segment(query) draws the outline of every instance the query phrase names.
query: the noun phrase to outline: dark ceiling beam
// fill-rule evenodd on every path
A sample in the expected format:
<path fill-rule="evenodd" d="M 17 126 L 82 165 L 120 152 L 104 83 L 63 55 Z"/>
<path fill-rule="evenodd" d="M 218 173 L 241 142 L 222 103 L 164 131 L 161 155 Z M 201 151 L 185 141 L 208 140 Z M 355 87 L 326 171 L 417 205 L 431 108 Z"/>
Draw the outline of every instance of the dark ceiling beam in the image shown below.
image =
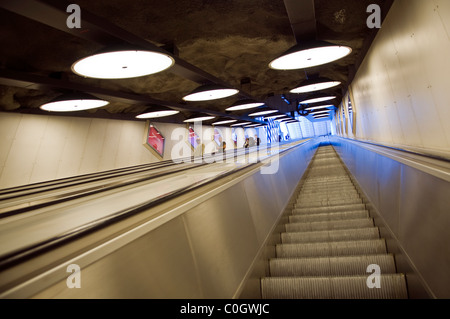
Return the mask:
<path fill-rule="evenodd" d="M 292 30 L 297 43 L 307 40 L 315 40 L 317 33 L 314 0 L 284 0 L 285 7 L 288 15 Z"/>
<path fill-rule="evenodd" d="M 105 19 L 95 15 L 81 8 L 81 28 L 67 28 L 66 21 L 70 14 L 66 12 L 67 6 L 71 3 L 63 0 L 0 0 L 0 7 L 7 10 L 56 29 L 70 34 L 74 36 L 88 40 L 106 47 L 126 44 L 130 44 L 144 49 L 162 52 L 172 57 L 175 61 L 175 65 L 167 71 L 200 84 L 216 84 L 231 88 L 232 86 L 218 78 L 194 66 L 175 55 L 159 47 L 136 35 L 121 28 Z M 243 98 L 253 98 L 245 92 L 240 91 L 239 95 Z"/>
<path fill-rule="evenodd" d="M 143 106 L 153 104 L 165 106 L 175 110 L 199 113 L 205 113 L 216 116 L 248 121 L 259 123 L 264 123 L 247 116 L 241 116 L 234 114 L 230 114 L 212 110 L 207 110 L 167 101 L 158 100 L 142 94 L 129 93 L 106 89 L 84 84 L 70 82 L 70 81 L 16 71 L 0 69 L 0 85 L 17 87 L 34 90 L 51 90 L 60 91 L 64 90 L 77 91 L 89 93 L 105 100 L 132 105 L 138 105 Z"/>

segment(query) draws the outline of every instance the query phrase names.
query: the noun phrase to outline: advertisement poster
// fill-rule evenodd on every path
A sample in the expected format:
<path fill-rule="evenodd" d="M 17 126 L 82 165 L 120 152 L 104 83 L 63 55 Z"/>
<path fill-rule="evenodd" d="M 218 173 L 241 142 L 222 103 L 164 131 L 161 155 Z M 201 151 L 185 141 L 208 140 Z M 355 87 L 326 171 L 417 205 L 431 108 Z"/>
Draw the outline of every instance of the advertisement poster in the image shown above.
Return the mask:
<path fill-rule="evenodd" d="M 164 138 L 160 132 L 151 124 L 149 124 L 147 137 L 146 142 L 147 145 L 153 150 L 162 158 L 164 155 L 164 149 L 165 143 Z"/>

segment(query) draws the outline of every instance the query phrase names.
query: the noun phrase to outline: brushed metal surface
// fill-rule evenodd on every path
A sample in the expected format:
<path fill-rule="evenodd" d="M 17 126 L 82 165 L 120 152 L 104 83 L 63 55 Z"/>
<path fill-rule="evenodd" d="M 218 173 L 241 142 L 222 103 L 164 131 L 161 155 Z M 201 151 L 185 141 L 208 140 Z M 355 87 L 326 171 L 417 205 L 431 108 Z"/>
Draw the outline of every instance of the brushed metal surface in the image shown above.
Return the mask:
<path fill-rule="evenodd" d="M 81 289 L 69 289 L 66 284 L 66 279 L 37 294 L 32 298 L 145 298 L 185 298 L 189 296 L 193 298 L 199 298 L 203 297 L 196 270 L 196 266 L 190 250 L 189 243 L 182 218 L 178 217 L 116 251 L 88 266 L 81 269 Z M 70 276 L 66 272 L 65 277 Z"/>
<path fill-rule="evenodd" d="M 389 251 L 395 253 L 398 271 L 405 273 L 408 281 L 409 297 L 414 298 L 450 298 L 450 250 L 448 245 L 450 238 L 450 185 L 446 177 L 449 172 L 443 171 L 441 175 L 436 169 L 434 164 L 427 168 L 427 163 L 419 158 L 414 163 L 414 158 L 410 154 L 407 159 L 401 161 L 397 160 L 400 155 L 395 151 L 390 158 L 389 153 L 383 149 L 383 154 L 370 150 L 354 141 L 333 137 L 332 142 L 364 194 L 373 205 L 368 207 L 376 224 L 380 229 L 380 234 L 386 238 Z"/>

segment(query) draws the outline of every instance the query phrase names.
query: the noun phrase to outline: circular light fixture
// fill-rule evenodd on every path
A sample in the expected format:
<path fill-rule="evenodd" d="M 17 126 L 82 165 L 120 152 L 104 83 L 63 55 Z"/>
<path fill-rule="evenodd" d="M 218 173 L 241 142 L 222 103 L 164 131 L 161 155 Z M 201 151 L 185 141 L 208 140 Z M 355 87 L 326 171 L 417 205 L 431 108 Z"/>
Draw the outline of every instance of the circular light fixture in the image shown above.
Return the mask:
<path fill-rule="evenodd" d="M 286 70 L 303 69 L 325 64 L 335 61 L 349 55 L 352 51 L 351 47 L 337 45 L 323 41 L 308 41 L 296 45 L 284 53 L 279 57 L 270 62 L 269 67 L 278 70 Z"/>
<path fill-rule="evenodd" d="M 83 93 L 70 93 L 68 94 L 64 94 L 41 106 L 40 105 L 40 109 L 47 111 L 64 112 L 79 111 L 97 108 L 107 105 L 110 102 L 103 100 L 99 99 L 89 94 Z"/>
<path fill-rule="evenodd" d="M 232 124 L 231 127 L 237 126 L 241 126 L 245 125 L 252 124 L 252 122 L 239 122 L 241 123 Z"/>
<path fill-rule="evenodd" d="M 327 101 L 332 100 L 336 98 L 336 96 L 322 96 L 318 97 L 306 100 L 300 102 L 300 104 L 312 104 Z"/>
<path fill-rule="evenodd" d="M 231 106 L 226 109 L 226 111 L 234 111 L 250 109 L 259 107 L 263 105 L 264 105 L 264 103 L 255 101 L 250 99 L 243 99 L 245 100 L 240 100 L 236 102 Z"/>
<path fill-rule="evenodd" d="M 328 116 L 329 112 L 330 111 L 322 111 L 318 112 L 312 113 L 310 114 L 314 116 L 320 115 L 324 115 L 327 114 Z"/>
<path fill-rule="evenodd" d="M 194 115 L 183 121 L 186 123 L 199 122 L 210 120 L 215 118 L 215 116 L 213 116 L 205 114 L 197 114 L 195 115 Z"/>
<path fill-rule="evenodd" d="M 179 113 L 179 111 L 160 106 L 153 106 L 151 110 L 151 111 L 141 114 L 136 116 L 136 118 L 143 119 L 153 118 L 157 118 L 169 116 Z"/>
<path fill-rule="evenodd" d="M 325 78 L 316 78 L 312 79 L 308 79 L 300 83 L 299 86 L 291 90 L 290 89 L 290 93 L 298 94 L 303 93 L 313 92 L 323 90 L 337 86 L 341 84 L 341 82 L 339 81 L 333 81 L 329 79 Z"/>
<path fill-rule="evenodd" d="M 212 123 L 212 125 L 221 125 L 233 123 L 237 122 L 237 120 L 223 120 L 221 121 L 217 121 L 219 122 Z"/>
<path fill-rule="evenodd" d="M 270 115 L 266 117 L 264 118 L 266 119 L 276 119 L 284 117 L 286 115 Z"/>
<path fill-rule="evenodd" d="M 228 97 L 237 94 L 240 90 L 229 88 L 224 87 L 217 85 L 204 85 L 206 86 L 201 86 L 196 89 L 189 94 L 184 97 L 183 96 L 183 100 L 188 101 L 203 101 L 214 100 Z"/>
<path fill-rule="evenodd" d="M 270 114 L 272 114 L 278 112 L 278 110 L 263 110 L 265 111 L 260 111 L 255 113 L 249 114 L 249 116 L 256 117 L 265 115 Z"/>
<path fill-rule="evenodd" d="M 137 50 L 122 50 L 100 53 L 78 60 L 72 66 L 72 71 L 78 75 L 91 78 L 110 79 L 118 79 L 138 77 L 160 72 L 169 68 L 174 64 L 174 59 L 168 55 L 160 52 Z"/>
<path fill-rule="evenodd" d="M 333 105 L 329 104 L 331 105 L 326 105 L 316 106 L 306 107 L 305 110 L 311 110 L 324 109 L 334 107 L 334 105 Z"/>

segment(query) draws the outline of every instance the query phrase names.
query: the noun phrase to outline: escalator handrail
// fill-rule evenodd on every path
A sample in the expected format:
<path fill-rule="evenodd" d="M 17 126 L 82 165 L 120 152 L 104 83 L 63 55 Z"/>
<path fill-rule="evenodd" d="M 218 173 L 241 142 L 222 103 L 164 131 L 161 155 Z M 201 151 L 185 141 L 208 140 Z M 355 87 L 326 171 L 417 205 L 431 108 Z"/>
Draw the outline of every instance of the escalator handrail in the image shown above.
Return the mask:
<path fill-rule="evenodd" d="M 262 165 L 262 162 L 258 160 L 256 163 L 252 163 L 201 181 L 192 184 L 176 190 L 163 196 L 109 215 L 90 222 L 68 231 L 62 234 L 6 254 L 0 257 L 0 272 L 46 252 L 56 248 L 99 230 L 120 221 L 157 206 L 163 203 L 194 190 L 212 183 L 218 180 L 256 166 Z M 277 154 L 282 154 L 309 143 L 313 140 L 308 140 L 282 150 Z"/>

